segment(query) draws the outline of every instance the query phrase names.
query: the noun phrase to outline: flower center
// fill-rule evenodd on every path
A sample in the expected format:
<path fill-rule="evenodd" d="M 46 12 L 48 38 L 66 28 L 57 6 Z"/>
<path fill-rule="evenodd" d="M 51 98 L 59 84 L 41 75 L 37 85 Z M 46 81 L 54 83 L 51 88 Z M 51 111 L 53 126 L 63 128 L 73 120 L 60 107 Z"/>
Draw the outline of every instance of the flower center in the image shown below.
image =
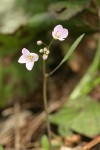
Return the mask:
<path fill-rule="evenodd" d="M 57 30 L 56 37 L 59 38 L 61 37 L 61 33 L 58 31 Z"/>
<path fill-rule="evenodd" d="M 32 61 L 33 60 L 33 56 L 32 55 L 28 55 L 27 57 L 29 61 Z"/>

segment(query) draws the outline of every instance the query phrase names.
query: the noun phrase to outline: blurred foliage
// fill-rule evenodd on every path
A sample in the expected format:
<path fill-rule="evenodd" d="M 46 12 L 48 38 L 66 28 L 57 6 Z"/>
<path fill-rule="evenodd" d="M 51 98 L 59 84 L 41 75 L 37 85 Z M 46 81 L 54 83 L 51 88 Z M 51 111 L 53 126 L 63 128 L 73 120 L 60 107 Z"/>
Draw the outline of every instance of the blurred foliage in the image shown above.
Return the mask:
<path fill-rule="evenodd" d="M 48 137 L 45 135 L 43 135 L 41 139 L 41 144 L 42 150 L 49 150 L 49 144 Z M 59 140 L 52 143 L 52 149 L 55 150 L 56 150 L 63 144 L 61 140 L 57 139 Z M 56 138 L 57 138 L 57 137 L 56 136 Z"/>
<path fill-rule="evenodd" d="M 51 4 L 49 7 L 50 12 L 58 19 L 61 20 L 68 20 L 83 10 L 86 5 L 89 4 L 90 0 L 86 0 L 82 1 L 77 0 L 73 1 L 73 2 L 72 4 L 70 0 L 66 0 L 68 1 L 59 1 L 61 2 Z"/>
<path fill-rule="evenodd" d="M 0 144 L 0 150 L 4 150 L 2 146 Z"/>
<path fill-rule="evenodd" d="M 76 98 L 81 97 L 89 93 L 98 83 L 99 86 L 100 82 L 100 76 L 98 75 L 97 74 L 100 69 L 100 39 L 99 37 L 98 43 L 97 50 L 93 61 L 87 72 L 81 80 L 80 82 L 75 89 L 74 89 L 69 98 L 70 99 L 69 103 L 73 103 L 72 100 L 73 102 Z"/>
<path fill-rule="evenodd" d="M 28 72 L 23 65 L 18 64 L 18 59 L 21 53 L 21 48 L 25 47 L 32 51 L 36 52 L 38 48 L 35 41 L 39 39 L 42 39 L 48 42 L 51 36 L 51 32 L 55 24 L 61 24 L 65 27 L 69 29 L 69 33 L 73 36 L 78 36 L 82 33 L 91 33 L 99 31 L 99 21 L 98 10 L 95 4 L 95 1 L 87 0 L 74 0 L 74 2 L 67 0 L 41 0 L 36 0 L 32 1 L 24 0 L 1 0 L 0 3 L 0 94 L 0 105 L 4 105 L 8 101 L 14 100 L 18 97 L 23 98 L 30 93 L 32 93 L 38 85 L 38 81 L 40 77 L 40 71 L 41 71 L 40 67 L 41 63 L 40 62 L 36 63 L 32 72 Z M 99 0 L 97 0 L 98 4 Z"/>
<path fill-rule="evenodd" d="M 57 125 L 58 125 L 59 129 L 58 128 L 60 135 L 65 136 L 72 133 L 72 131 L 76 131 L 77 132 L 85 135 L 90 137 L 98 134 L 99 132 L 100 134 L 100 103 L 86 95 L 97 85 L 100 85 L 100 77 L 99 75 L 95 81 L 95 78 L 94 78 L 100 68 L 100 40 L 99 38 L 98 45 L 95 57 L 90 67 L 87 72 L 81 80 L 80 82 L 72 92 L 68 99 L 67 105 L 66 103 L 61 110 L 55 114 L 51 116 L 51 122 Z"/>

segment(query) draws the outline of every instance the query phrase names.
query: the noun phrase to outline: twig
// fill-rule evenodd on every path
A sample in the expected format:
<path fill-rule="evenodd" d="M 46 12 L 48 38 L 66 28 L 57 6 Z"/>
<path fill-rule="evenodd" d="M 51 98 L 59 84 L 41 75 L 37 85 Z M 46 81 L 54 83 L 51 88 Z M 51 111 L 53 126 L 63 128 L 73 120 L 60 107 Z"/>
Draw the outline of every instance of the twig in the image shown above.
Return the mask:
<path fill-rule="evenodd" d="M 95 146 L 96 145 L 100 143 L 100 136 L 97 137 L 90 142 L 85 145 L 81 150 L 89 150 Z"/>

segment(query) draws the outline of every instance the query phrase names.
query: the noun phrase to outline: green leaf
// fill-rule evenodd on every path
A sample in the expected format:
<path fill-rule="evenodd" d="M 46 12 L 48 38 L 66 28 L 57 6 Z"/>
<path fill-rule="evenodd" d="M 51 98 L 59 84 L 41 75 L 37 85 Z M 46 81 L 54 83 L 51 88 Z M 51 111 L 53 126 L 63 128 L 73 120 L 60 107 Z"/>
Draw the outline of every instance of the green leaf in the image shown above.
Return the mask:
<path fill-rule="evenodd" d="M 75 118 L 78 114 L 78 111 L 74 110 L 76 109 L 72 109 L 69 107 L 65 107 L 67 106 L 63 107 L 64 108 L 60 110 L 62 111 L 60 111 L 54 115 L 51 115 L 50 119 L 52 123 L 56 124 L 56 125 L 60 124 L 60 125 L 64 124 L 65 121 L 66 123 L 66 119 L 68 123 L 69 122 Z M 66 115 L 67 114 L 69 115 Z"/>
<path fill-rule="evenodd" d="M 94 136 L 100 133 L 100 104 L 94 100 L 89 97 L 81 97 L 78 101 L 74 101 L 73 105 L 71 106 L 64 106 L 61 111 L 60 111 L 54 115 L 51 116 L 51 122 L 57 125 L 58 125 L 58 129 L 61 136 L 65 136 L 72 133 L 72 130 L 85 135 L 90 137 L 93 136 Z"/>
<path fill-rule="evenodd" d="M 63 59 L 60 64 L 60 66 L 66 61 L 68 60 L 71 55 L 78 45 L 84 36 L 84 35 L 83 33 L 80 37 L 79 36 L 77 40 L 76 40 L 68 51 L 64 58 Z"/>
<path fill-rule="evenodd" d="M 48 139 L 46 135 L 43 135 L 42 140 L 41 138 L 41 142 L 42 150 L 49 150 L 49 143 Z"/>
<path fill-rule="evenodd" d="M 66 61 L 67 61 L 76 48 L 84 36 L 84 34 L 81 35 L 81 36 L 76 39 L 78 40 L 76 40 L 68 51 L 67 53 L 59 65 L 52 71 L 48 74 L 48 76 L 52 75 L 57 69 L 59 69 L 60 66 Z"/>
<path fill-rule="evenodd" d="M 0 150 L 4 150 L 1 144 L 0 146 Z"/>
<path fill-rule="evenodd" d="M 80 112 L 80 113 L 77 117 L 73 122 L 72 127 L 72 129 L 77 131 L 78 132 L 83 134 L 87 136 L 91 136 L 89 137 L 96 135 L 100 133 L 100 104 L 97 102 L 90 102 L 90 104 L 89 104 L 86 106 L 85 106 L 84 110 Z"/>

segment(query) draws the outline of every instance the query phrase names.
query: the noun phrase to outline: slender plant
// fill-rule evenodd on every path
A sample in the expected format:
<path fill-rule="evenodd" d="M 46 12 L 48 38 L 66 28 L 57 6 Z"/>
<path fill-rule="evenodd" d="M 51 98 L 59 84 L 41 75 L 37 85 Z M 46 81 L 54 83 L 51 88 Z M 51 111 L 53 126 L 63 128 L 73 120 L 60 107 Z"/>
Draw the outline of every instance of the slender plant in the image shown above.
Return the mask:
<path fill-rule="evenodd" d="M 82 39 L 84 35 L 84 34 L 82 35 L 76 40 L 68 51 L 64 58 L 63 59 L 60 63 L 54 70 L 49 73 L 47 73 L 46 68 L 46 61 L 49 57 L 50 51 L 51 46 L 54 41 L 55 40 L 64 41 L 65 39 L 68 35 L 68 30 L 64 28 L 63 27 L 62 25 L 58 25 L 53 29 L 52 34 L 53 39 L 51 41 L 49 45 L 48 45 L 42 41 L 41 40 L 37 41 L 37 45 L 44 45 L 44 48 L 40 49 L 39 52 L 41 57 L 43 61 L 43 94 L 44 106 L 46 117 L 46 121 L 47 129 L 49 144 L 49 150 L 52 150 L 51 137 L 51 132 L 49 119 L 49 115 L 47 101 L 47 83 L 48 77 L 54 73 L 65 61 L 69 59 L 70 56 L 73 52 Z M 39 57 L 39 55 L 35 53 L 31 52 L 31 53 L 25 48 L 23 48 L 22 51 L 22 55 L 19 59 L 18 62 L 22 64 L 26 64 L 26 68 L 30 71 L 31 71 L 34 65 L 35 61 L 38 61 Z"/>

